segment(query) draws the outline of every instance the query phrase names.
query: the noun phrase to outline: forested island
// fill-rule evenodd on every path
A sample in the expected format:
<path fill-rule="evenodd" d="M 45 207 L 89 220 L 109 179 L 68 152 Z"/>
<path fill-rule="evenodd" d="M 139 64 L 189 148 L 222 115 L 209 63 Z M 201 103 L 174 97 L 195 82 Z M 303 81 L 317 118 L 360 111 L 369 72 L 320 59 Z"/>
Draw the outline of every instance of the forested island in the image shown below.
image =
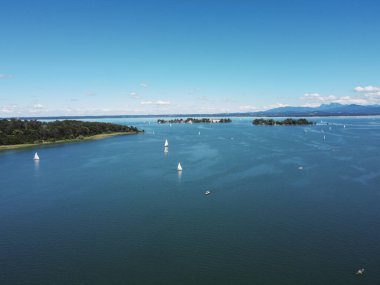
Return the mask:
<path fill-rule="evenodd" d="M 161 124 L 170 123 L 185 123 L 189 124 L 196 123 L 228 123 L 232 122 L 232 120 L 228 118 L 217 119 L 203 118 L 190 118 L 184 119 L 180 118 L 182 119 L 173 119 L 169 120 L 159 119 L 158 118 L 157 123 Z"/>
<path fill-rule="evenodd" d="M 100 122 L 89 122 L 73 120 L 69 120 L 45 122 L 34 120 L 2 119 L 0 122 L 0 149 L 7 149 L 25 145 L 29 146 L 41 144 L 72 141 L 78 141 L 92 139 L 97 139 L 115 135 L 130 134 L 135 134 L 143 131 L 138 130 L 136 127 Z"/>
<path fill-rule="evenodd" d="M 277 125 L 288 125 L 286 126 L 293 125 L 310 125 L 315 124 L 314 122 L 303 119 L 305 118 L 297 119 L 288 118 L 282 121 L 278 121 L 273 119 L 267 119 L 259 118 L 261 119 L 256 119 L 251 122 L 255 125 L 268 125 L 272 126 Z"/>

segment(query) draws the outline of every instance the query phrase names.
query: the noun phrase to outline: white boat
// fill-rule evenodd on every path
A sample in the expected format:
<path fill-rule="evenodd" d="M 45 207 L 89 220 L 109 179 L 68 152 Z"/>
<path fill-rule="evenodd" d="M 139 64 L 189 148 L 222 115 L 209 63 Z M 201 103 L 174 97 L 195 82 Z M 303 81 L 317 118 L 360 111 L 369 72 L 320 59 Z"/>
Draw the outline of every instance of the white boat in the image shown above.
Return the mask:
<path fill-rule="evenodd" d="M 211 194 L 211 191 L 207 190 L 205 193 L 205 195 L 207 195 Z"/>
<path fill-rule="evenodd" d="M 164 152 L 167 153 L 168 151 L 168 147 L 164 147 Z"/>
<path fill-rule="evenodd" d="M 164 147 L 168 147 L 169 143 L 168 145 L 168 140 L 166 138 L 165 142 Z"/>
<path fill-rule="evenodd" d="M 200 135 L 200 131 L 199 130 L 198 135 Z"/>
<path fill-rule="evenodd" d="M 298 168 L 299 170 L 303 170 L 303 166 L 299 166 Z"/>
<path fill-rule="evenodd" d="M 342 126 L 345 128 L 346 128 L 346 125 Z"/>
<path fill-rule="evenodd" d="M 363 268 L 359 269 L 356 273 L 356 275 L 363 275 L 365 270 L 366 269 Z"/>
<path fill-rule="evenodd" d="M 324 135 L 323 139 L 326 140 L 326 136 Z"/>
<path fill-rule="evenodd" d="M 38 152 L 36 152 L 33 159 L 35 160 L 39 160 L 40 159 L 37 153 Z"/>
<path fill-rule="evenodd" d="M 177 169 L 178 171 L 182 171 L 182 167 L 180 163 L 178 163 Z"/>

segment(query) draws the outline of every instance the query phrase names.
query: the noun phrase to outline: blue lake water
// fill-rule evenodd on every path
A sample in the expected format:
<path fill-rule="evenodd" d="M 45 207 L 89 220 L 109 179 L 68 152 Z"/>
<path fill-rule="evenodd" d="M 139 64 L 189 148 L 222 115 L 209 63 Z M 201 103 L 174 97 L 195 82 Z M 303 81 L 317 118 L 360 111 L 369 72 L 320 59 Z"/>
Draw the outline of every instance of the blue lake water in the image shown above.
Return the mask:
<path fill-rule="evenodd" d="M 133 125 L 145 129 L 145 134 L 115 137 L 96 141 L 66 144 L 13 151 L 0 152 L 0 284 L 200 284 L 336 284 L 377 284 L 380 280 L 380 117 L 362 118 L 322 118 L 328 124 L 307 127 L 253 126 L 250 119 L 233 118 L 232 124 L 157 125 L 154 119 L 103 119 L 112 122 Z M 366 268 L 365 277 L 355 276 L 356 269 Z M 169 140 L 169 153 L 164 153 L 164 140 Z M 184 169 L 180 176 L 176 170 L 179 161 Z M 35 150 L 41 159 L 38 163 L 32 160 Z M 213 194 L 205 196 L 205 190 L 210 190 Z"/>

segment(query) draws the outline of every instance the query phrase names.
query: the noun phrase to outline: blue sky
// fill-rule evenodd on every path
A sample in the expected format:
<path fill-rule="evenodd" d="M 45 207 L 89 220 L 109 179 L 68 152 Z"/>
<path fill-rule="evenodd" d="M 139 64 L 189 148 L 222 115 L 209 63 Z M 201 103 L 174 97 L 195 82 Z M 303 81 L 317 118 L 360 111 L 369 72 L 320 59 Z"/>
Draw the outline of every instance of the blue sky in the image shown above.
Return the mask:
<path fill-rule="evenodd" d="M 0 0 L 0 117 L 15 116 L 127 114 L 194 113 L 238 112 L 260 110 L 283 105 L 315 105 L 334 102 L 344 103 L 375 104 L 380 103 L 380 2 L 376 0 L 331 0 L 305 1 L 295 0 L 209 1 L 205 0 L 179 1 L 154 0 L 150 1 L 80 0 Z"/>

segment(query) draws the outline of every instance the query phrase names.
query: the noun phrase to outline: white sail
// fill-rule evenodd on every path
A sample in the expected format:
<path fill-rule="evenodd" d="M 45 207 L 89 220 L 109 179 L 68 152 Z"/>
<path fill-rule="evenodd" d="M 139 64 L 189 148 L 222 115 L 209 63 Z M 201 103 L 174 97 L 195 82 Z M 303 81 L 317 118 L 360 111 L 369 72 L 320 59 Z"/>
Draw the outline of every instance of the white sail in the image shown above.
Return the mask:
<path fill-rule="evenodd" d="M 37 153 L 38 152 L 36 152 L 33 159 L 35 160 L 39 160 L 40 159 Z"/>
<path fill-rule="evenodd" d="M 165 142 L 164 147 L 168 147 L 169 143 L 168 145 L 168 140 L 166 138 Z"/>
<path fill-rule="evenodd" d="M 180 163 L 178 163 L 177 171 L 178 169 L 178 171 L 182 171 L 182 167 Z"/>

